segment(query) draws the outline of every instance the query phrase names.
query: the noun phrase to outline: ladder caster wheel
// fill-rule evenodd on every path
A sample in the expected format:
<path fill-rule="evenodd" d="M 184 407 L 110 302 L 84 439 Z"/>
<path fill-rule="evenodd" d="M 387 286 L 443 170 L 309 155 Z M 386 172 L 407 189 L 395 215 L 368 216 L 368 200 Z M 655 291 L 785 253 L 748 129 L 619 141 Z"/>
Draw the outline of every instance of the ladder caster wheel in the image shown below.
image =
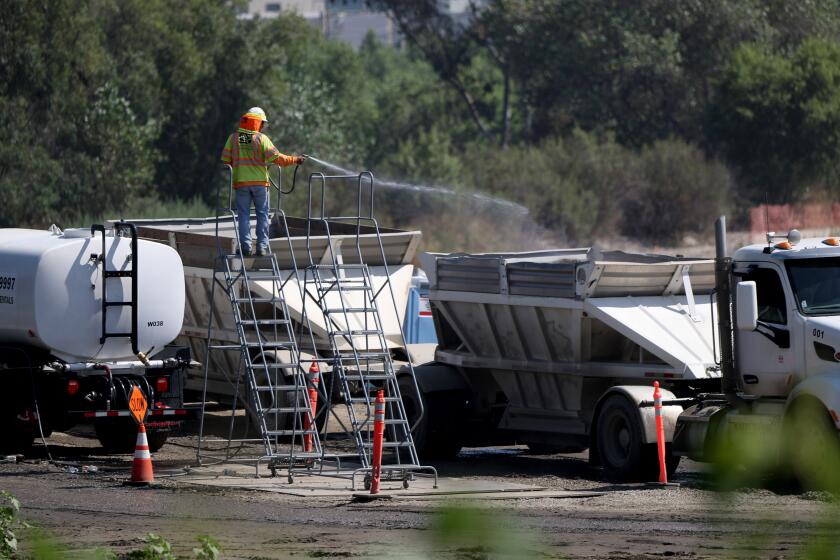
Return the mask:
<path fill-rule="evenodd" d="M 408 489 L 410 485 L 408 479 L 404 479 L 402 483 L 402 485 L 404 489 Z"/>
<path fill-rule="evenodd" d="M 372 482 L 371 476 L 367 475 L 366 475 L 364 479 L 364 489 L 366 490 L 370 490 Z"/>
<path fill-rule="evenodd" d="M 277 475 L 277 470 L 274 466 L 270 467 L 271 476 L 274 477 L 278 476 Z"/>
<path fill-rule="evenodd" d="M 293 484 L 294 482 L 294 477 L 291 475 L 289 475 L 287 479 L 287 480 L 289 484 Z"/>

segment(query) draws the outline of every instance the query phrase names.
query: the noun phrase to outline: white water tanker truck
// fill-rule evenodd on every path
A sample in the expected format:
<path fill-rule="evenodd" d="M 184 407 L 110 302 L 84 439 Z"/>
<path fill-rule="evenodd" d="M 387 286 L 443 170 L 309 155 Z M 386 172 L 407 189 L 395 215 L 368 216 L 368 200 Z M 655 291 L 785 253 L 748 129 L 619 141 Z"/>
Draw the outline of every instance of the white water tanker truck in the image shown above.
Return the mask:
<path fill-rule="evenodd" d="M 26 452 L 36 436 L 64 429 L 83 421 L 93 421 L 100 441 L 106 449 L 120 452 L 133 450 L 137 431 L 128 409 L 128 394 L 138 385 L 149 402 L 149 442 L 153 451 L 163 445 L 170 428 L 177 425 L 183 415 L 183 380 L 190 361 L 189 350 L 166 346 L 180 334 L 185 301 L 183 269 L 179 255 L 167 246 L 138 239 L 134 225 L 119 222 L 111 229 L 100 226 L 62 231 L 54 226 L 48 230 L 0 229 L 0 378 L 3 388 L 0 394 L 0 448 L 6 452 Z"/>
<path fill-rule="evenodd" d="M 652 382 L 662 383 L 669 470 L 674 471 L 681 455 L 709 461 L 710 451 L 722 440 L 744 431 L 771 447 L 806 403 L 819 411 L 815 421 L 828 426 L 834 436 L 840 425 L 840 245 L 838 238 L 801 239 L 795 230 L 787 236 L 768 235 L 768 244 L 740 248 L 731 259 L 726 252 L 724 218 L 717 223 L 717 258 L 712 260 L 579 249 L 505 254 L 424 254 L 421 261 L 431 283 L 430 297 L 438 338 L 435 361 L 414 368 L 426 411 L 414 434 L 420 456 L 452 456 L 463 446 L 521 442 L 539 450 L 589 451 L 590 460 L 614 478 L 655 480 L 658 472 Z M 408 413 L 416 418 L 417 403 L 407 402 Z"/>

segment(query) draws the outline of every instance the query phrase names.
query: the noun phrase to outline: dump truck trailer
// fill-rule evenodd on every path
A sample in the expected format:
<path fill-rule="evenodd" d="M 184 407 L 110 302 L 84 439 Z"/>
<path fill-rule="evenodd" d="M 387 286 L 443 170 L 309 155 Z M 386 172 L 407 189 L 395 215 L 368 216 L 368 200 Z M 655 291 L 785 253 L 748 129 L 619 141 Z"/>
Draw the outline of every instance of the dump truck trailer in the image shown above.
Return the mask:
<path fill-rule="evenodd" d="M 413 262 L 421 236 L 420 231 L 405 231 L 379 227 L 379 237 L 373 227 L 330 221 L 330 236 L 326 235 L 321 221 L 288 216 L 281 232 L 273 226 L 269 242 L 282 276 L 289 279 L 283 290 L 300 349 L 304 355 L 323 355 L 331 350 L 328 326 L 316 303 L 304 297 L 301 288 L 302 277 L 312 254 L 316 264 L 331 259 L 335 254 L 347 265 L 364 263 L 368 265 L 374 289 L 378 291 L 388 279 L 396 301 L 383 306 L 382 319 L 386 344 L 397 354 L 403 346 L 402 327 L 413 271 Z M 224 289 L 212 290 L 212 282 L 224 280 L 218 259 L 219 252 L 234 254 L 237 249 L 233 218 L 223 216 L 193 219 L 133 220 L 142 239 L 171 246 L 183 259 L 186 290 L 186 305 L 183 326 L 176 342 L 189 347 L 202 361 L 206 355 L 209 317 L 213 308 L 213 344 L 239 342 L 232 310 Z M 214 352 L 208 365 L 207 394 L 214 400 L 228 401 L 236 388 L 229 380 L 239 368 L 240 353 L 236 351 Z M 185 388 L 195 394 L 203 393 L 204 371 L 189 370 Z M 273 287 L 271 281 L 253 281 L 254 297 L 270 296 Z M 289 362 L 281 352 L 267 352 L 265 356 L 254 357 L 260 360 Z M 274 312 L 270 304 L 258 304 L 257 318 L 271 318 Z M 354 322 L 362 319 L 361 314 L 348 314 L 348 329 L 359 328 Z M 344 296 L 347 308 L 353 308 L 352 297 Z M 211 292 L 216 300 L 215 305 L 210 304 Z M 245 259 L 246 267 L 251 259 Z"/>
<path fill-rule="evenodd" d="M 833 427 L 840 426 L 840 341 L 840 250 L 835 239 L 791 240 L 741 248 L 732 259 L 726 255 L 725 228 L 720 225 L 717 259 L 696 259 L 581 248 L 522 253 L 462 254 L 426 253 L 420 259 L 431 283 L 430 298 L 438 339 L 434 361 L 414 368 L 427 412 L 414 435 L 422 455 L 452 456 L 463 446 L 520 442 L 539 450 L 580 451 L 589 448 L 590 460 L 618 479 L 655 479 L 658 468 L 652 382 L 661 383 L 669 470 L 674 471 L 681 455 L 706 460 L 716 439 L 745 424 L 780 428 L 793 404 L 808 399 L 818 402 Z M 732 328 L 731 312 L 738 309 L 737 329 Z"/>

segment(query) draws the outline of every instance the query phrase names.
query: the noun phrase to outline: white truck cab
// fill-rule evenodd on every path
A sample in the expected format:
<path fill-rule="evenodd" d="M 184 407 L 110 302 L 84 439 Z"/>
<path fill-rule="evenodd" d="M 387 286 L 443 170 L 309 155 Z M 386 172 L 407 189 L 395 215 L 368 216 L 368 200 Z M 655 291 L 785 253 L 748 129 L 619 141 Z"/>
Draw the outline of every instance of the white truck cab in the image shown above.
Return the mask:
<path fill-rule="evenodd" d="M 810 394 L 823 402 L 836 424 L 840 403 L 840 238 L 830 237 L 801 239 L 799 233 L 794 229 L 784 240 L 774 244 L 778 236 L 768 235 L 769 244 L 748 246 L 740 249 L 734 254 L 732 270 L 736 285 L 735 307 L 737 316 L 735 334 L 736 359 L 743 394 L 758 397 L 784 397 L 789 401 L 804 394 Z"/>

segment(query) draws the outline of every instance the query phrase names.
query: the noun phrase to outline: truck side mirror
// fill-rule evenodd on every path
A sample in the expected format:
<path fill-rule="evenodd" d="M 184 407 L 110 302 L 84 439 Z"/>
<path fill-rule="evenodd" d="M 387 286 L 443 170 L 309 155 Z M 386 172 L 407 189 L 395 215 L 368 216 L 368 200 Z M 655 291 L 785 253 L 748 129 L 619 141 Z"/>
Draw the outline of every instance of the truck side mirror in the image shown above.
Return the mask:
<path fill-rule="evenodd" d="M 756 329 L 758 317 L 757 294 L 757 290 L 755 281 L 744 281 L 737 283 L 736 289 L 736 305 L 737 315 L 736 320 L 738 330 L 745 331 L 752 331 Z"/>

